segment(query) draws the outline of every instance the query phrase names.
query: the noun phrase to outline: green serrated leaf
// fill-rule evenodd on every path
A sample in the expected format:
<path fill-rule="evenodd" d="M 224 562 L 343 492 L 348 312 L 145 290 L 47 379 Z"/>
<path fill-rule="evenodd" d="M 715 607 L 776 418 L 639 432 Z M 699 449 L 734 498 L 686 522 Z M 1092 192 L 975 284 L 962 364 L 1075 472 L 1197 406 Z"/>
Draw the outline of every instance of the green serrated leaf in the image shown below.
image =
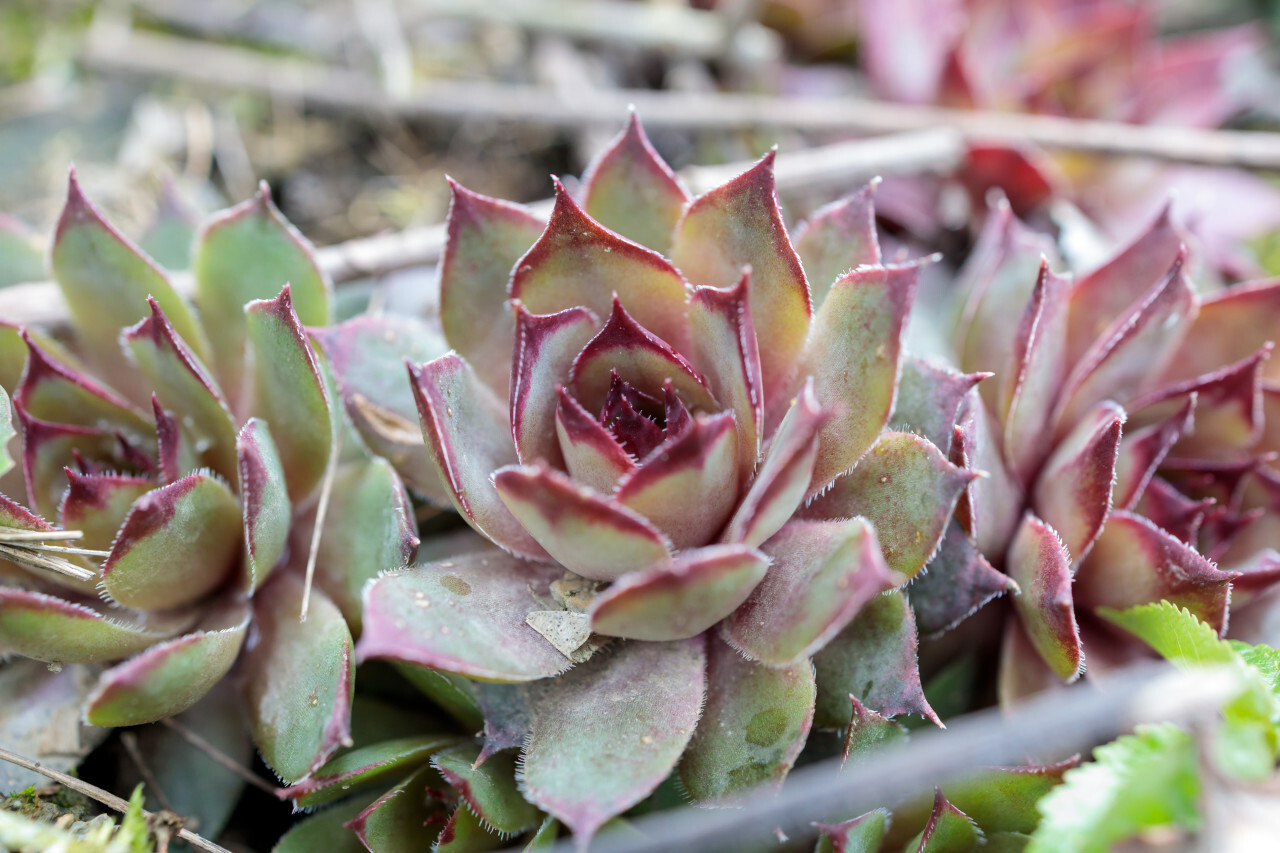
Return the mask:
<path fill-rule="evenodd" d="M 1043 818 L 1026 850 L 1033 853 L 1102 853 L 1118 842 L 1150 829 L 1172 827 L 1193 830 L 1201 824 L 1197 806 L 1200 789 L 1195 742 L 1190 735 L 1170 723 L 1140 727 L 1133 733 L 1095 750 L 1093 761 L 1067 773 L 1063 783 L 1040 801 L 1039 808 Z"/>
<path fill-rule="evenodd" d="M 1119 610 L 1111 608 L 1098 608 L 1099 615 L 1144 640 L 1165 658 L 1179 665 L 1231 664 L 1239 659 L 1230 645 L 1219 639 L 1216 632 L 1207 624 L 1201 621 L 1186 609 L 1166 601 Z"/>

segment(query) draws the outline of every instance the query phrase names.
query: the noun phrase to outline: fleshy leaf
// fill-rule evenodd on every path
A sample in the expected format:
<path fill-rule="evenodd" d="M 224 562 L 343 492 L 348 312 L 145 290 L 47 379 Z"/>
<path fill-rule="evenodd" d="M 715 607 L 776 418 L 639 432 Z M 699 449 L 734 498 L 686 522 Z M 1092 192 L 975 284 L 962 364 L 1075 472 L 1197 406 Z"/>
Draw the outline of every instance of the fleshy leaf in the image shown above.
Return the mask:
<path fill-rule="evenodd" d="M 64 465 L 78 458 L 86 461 L 88 471 L 124 469 L 150 473 L 154 472 L 154 462 L 119 434 L 88 427 L 57 424 L 27 416 L 21 408 L 16 408 L 23 435 L 23 469 L 26 491 L 33 509 L 44 515 L 55 515 L 65 488 Z"/>
<path fill-rule="evenodd" d="M 568 392 L 560 387 L 556 412 L 556 432 L 567 471 L 573 480 L 603 494 L 611 494 L 619 481 L 637 467 L 637 463 L 603 424 L 594 417 Z"/>
<path fill-rule="evenodd" d="M 946 800 L 941 791 L 936 789 L 933 810 L 921 835 L 908 844 L 907 849 L 920 853 L 966 853 L 980 846 L 983 839 L 983 833 L 970 818 Z"/>
<path fill-rule="evenodd" d="M 425 666 L 478 679 L 516 682 L 549 677 L 564 671 L 571 663 L 524 622 L 528 613 L 546 608 L 534 595 L 549 598 L 548 585 L 562 575 L 561 569 L 527 562 L 496 552 L 461 555 L 452 559 L 381 576 L 365 588 L 365 627 L 358 646 L 359 660 L 386 659 Z"/>
<path fill-rule="evenodd" d="M 567 382 L 575 359 L 597 330 L 598 321 L 594 314 L 584 308 L 569 308 L 551 315 L 534 315 L 517 301 L 515 311 L 515 346 L 512 371 L 510 408 L 513 437 L 518 457 L 522 463 L 531 464 L 541 459 L 556 467 L 563 462 L 558 437 L 553 425 L 558 401 L 558 389 Z"/>
<path fill-rule="evenodd" d="M 285 553 L 292 521 L 292 505 L 288 496 L 284 470 L 277 449 L 266 422 L 252 417 L 239 432 L 236 442 L 241 488 L 241 505 L 246 555 L 246 569 L 250 590 L 257 590 Z"/>
<path fill-rule="evenodd" d="M 431 794 L 442 787 L 442 780 L 432 767 L 425 766 L 412 773 L 332 832 L 333 836 L 359 838 L 356 846 L 361 852 L 388 853 L 395 851 L 426 851 L 432 849 L 441 832 L 441 824 L 446 823 L 447 804 Z M 309 849 L 327 849 L 331 839 L 317 839 Z M 321 813 L 326 814 L 343 809 L 345 803 Z M 273 853 L 293 853 L 293 851 L 273 851 Z M 296 853 L 303 853 L 304 848 L 298 848 Z"/>
<path fill-rule="evenodd" d="M 854 694 L 849 694 L 848 699 L 852 707 L 852 713 L 847 723 L 842 749 L 841 760 L 842 767 L 851 761 L 856 762 L 873 752 L 893 743 L 904 741 L 907 736 L 907 729 L 901 724 L 864 706 Z"/>
<path fill-rule="evenodd" d="M 577 356 L 571 372 L 572 388 L 576 397 L 589 409 L 600 407 L 606 397 L 614 374 L 640 391 L 660 399 L 664 382 L 670 380 L 689 410 L 712 412 L 719 408 L 708 388 L 706 380 L 672 347 L 640 324 L 628 312 L 620 300 L 615 298 L 607 323 Z"/>
<path fill-rule="evenodd" d="M 687 639 L 709 629 L 739 606 L 765 574 L 769 562 L 759 551 L 738 545 L 715 545 L 681 552 L 670 564 L 625 576 L 596 597 L 591 607 L 591 629 L 600 634 L 637 640 L 658 641 Z"/>
<path fill-rule="evenodd" d="M 724 290 L 705 287 L 697 288 L 691 297 L 689 315 L 692 338 L 691 360 L 707 379 L 712 392 L 725 408 L 734 412 L 738 436 L 738 466 L 741 478 L 745 478 L 753 472 L 759 456 L 764 415 L 760 356 L 748 296 L 750 275 L 744 275 L 734 287 Z"/>
<path fill-rule="evenodd" d="M 229 482 L 236 482 L 235 426 L 227 405 L 210 376 L 186 343 L 178 338 L 172 326 L 154 299 L 150 299 L 151 315 L 125 331 L 121 337 L 160 403 L 169 410 L 182 413 L 184 426 L 202 449 L 200 459 Z"/>
<path fill-rule="evenodd" d="M 1113 487 L 1113 504 L 1116 509 L 1132 510 L 1142 498 L 1158 467 L 1181 436 L 1191 429 L 1194 419 L 1195 401 L 1188 399 L 1174 414 L 1153 424 L 1127 431 L 1122 436 L 1116 460 L 1115 483 Z"/>
<path fill-rule="evenodd" d="M 545 558 L 545 552 L 502 503 L 490 479 L 492 471 L 517 461 L 506 408 L 481 381 L 467 361 L 453 352 L 418 367 L 410 367 L 410 375 L 428 452 L 441 482 L 447 487 L 454 506 L 475 529 L 499 546 L 518 554 L 534 559 Z"/>
<path fill-rule="evenodd" d="M 433 760 L 433 764 L 470 810 L 487 826 L 505 835 L 522 831 L 538 823 L 539 812 L 522 797 L 516 785 L 516 756 L 508 752 L 477 764 L 481 749 L 469 744 L 438 754 Z"/>
<path fill-rule="evenodd" d="M 1124 511 L 1117 511 L 1112 514 L 1089 555 L 1079 569 L 1075 583 L 1074 596 L 1078 606 L 1124 608 L 1164 600 L 1186 608 L 1217 631 L 1224 629 L 1232 573 L 1221 572 L 1192 548 L 1143 518 Z"/>
<path fill-rule="evenodd" d="M 1126 416 L 1123 409 L 1109 402 L 1104 402 L 1083 418 L 1057 446 L 1041 471 L 1031 495 L 1032 504 L 1037 514 L 1055 530 L 1075 563 L 1085 557 L 1102 527 L 1111 508 L 1113 483 L 1122 427 Z"/>
<path fill-rule="evenodd" d="M 555 690 L 544 693 L 535 709 L 532 733 L 526 745 L 521 783 L 526 799 L 568 825 L 582 846 L 586 844 L 604 822 L 648 796 L 673 769 L 692 736 L 701 709 L 705 680 L 705 651 L 702 639 L 665 643 L 626 643 L 609 655 L 598 655 L 560 678 Z"/>
<path fill-rule="evenodd" d="M 289 285 L 293 308 L 302 325 L 325 325 L 332 321 L 332 282 L 318 265 L 311 244 L 286 220 L 275 205 L 264 181 L 253 198 L 219 213 L 203 223 L 195 241 L 192 268 L 196 284 L 196 298 L 212 347 L 212 364 L 228 393 L 240 394 L 246 358 L 246 343 L 254 334 L 246 325 L 244 307 L 249 302 L 272 299 L 285 285 Z M 258 361 L 265 357 L 258 342 L 254 341 Z M 284 424 L 275 424 L 278 431 Z"/>
<path fill-rule="evenodd" d="M 914 432 L 924 437 L 945 453 L 949 451 L 961 401 L 976 384 L 991 374 L 964 374 L 908 355 L 903 358 L 895 407 L 888 426 L 894 430 Z"/>
<path fill-rule="evenodd" d="M 839 519 L 862 515 L 874 524 L 888 567 L 908 578 L 916 576 L 932 557 L 945 532 L 958 498 L 976 475 L 953 466 L 932 443 L 912 433 L 884 432 L 851 472 L 839 478 L 803 510 L 801 518 Z"/>
<path fill-rule="evenodd" d="M 145 415 L 130 403 L 92 377 L 57 361 L 39 345 L 30 334 L 24 333 L 23 338 L 27 348 L 27 363 L 20 382 L 14 391 L 13 404 L 23 416 L 55 423 L 119 432 L 135 443 L 150 439 L 150 425 Z"/>
<path fill-rule="evenodd" d="M 686 433 L 660 446 L 619 484 L 615 497 L 619 504 L 642 515 L 669 538 L 674 548 L 679 549 L 707 544 L 719 535 L 736 505 L 740 486 L 737 466 L 737 434 L 732 412 L 707 416 L 699 415 Z"/>
<path fill-rule="evenodd" d="M 881 264 L 881 255 L 876 230 L 873 198 L 878 179 L 845 197 L 820 208 L 796 230 L 794 242 L 809 281 L 813 305 L 821 306 L 835 281 L 857 266 Z"/>
<path fill-rule="evenodd" d="M 322 848 L 329 853 L 367 853 L 367 849 L 356 834 L 348 830 L 349 825 L 368 805 L 367 798 L 357 797 L 305 817 L 295 823 L 280 837 L 270 853 L 309 853 Z"/>
<path fill-rule="evenodd" d="M 950 452 L 951 461 L 960 467 L 987 474 L 971 482 L 966 493 L 957 504 L 955 516 L 975 540 L 983 554 L 1002 554 L 1018 523 L 1024 504 L 1023 490 L 1007 469 L 1000 448 L 997 429 L 976 390 L 962 402 Z"/>
<path fill-rule="evenodd" d="M 1049 853 L 1060 850 L 1101 851 L 1145 831 L 1175 826 L 1190 830 L 1199 827 L 1200 770 L 1197 749 L 1192 736 L 1172 723 L 1138 726 L 1134 734 L 1126 735 L 1094 750 L 1094 760 L 1067 773 L 1063 783 L 1040 800 L 1039 809 L 1043 816 L 1027 849 L 1028 853 Z"/>
<path fill-rule="evenodd" d="M 295 784 L 277 791 L 279 797 L 292 799 L 297 807 L 306 808 L 316 807 L 347 796 L 351 790 L 387 781 L 417 767 L 428 764 L 433 756 L 442 751 L 458 746 L 463 740 L 455 735 L 430 734 L 395 738 L 345 752 L 327 763 L 313 774 Z"/>
<path fill-rule="evenodd" d="M 663 533 L 642 516 L 613 499 L 577 484 L 564 475 L 542 464 L 530 467 L 511 466 L 499 469 L 492 479 L 500 497 L 512 514 L 551 556 L 570 571 L 595 580 L 612 581 L 627 573 L 665 564 L 670 559 L 670 550 Z"/>
<path fill-rule="evenodd" d="M 779 667 L 813 654 L 843 630 L 875 595 L 896 585 L 900 579 L 885 566 L 874 530 L 864 519 L 855 518 L 842 521 L 791 521 L 761 548 L 774 561 L 768 573 L 745 603 L 721 625 L 724 638 L 749 658 Z"/>
<path fill-rule="evenodd" d="M 1205 298 L 1187 336 L 1186 343 L 1169 367 L 1165 382 L 1197 377 L 1220 369 L 1225 365 L 1244 360 L 1267 343 L 1276 341 L 1275 330 L 1280 322 L 1280 280 L 1272 280 L 1246 283 L 1226 288 Z M 1280 378 L 1280 368 L 1272 364 L 1265 374 L 1268 379 Z"/>
<path fill-rule="evenodd" d="M 264 760 L 284 781 L 294 782 L 321 768 L 341 746 L 350 746 L 350 710 L 354 686 L 354 667 L 351 636 L 338 608 L 316 589 L 311 590 L 306 620 L 299 621 L 304 591 L 303 582 L 291 574 L 279 573 L 259 590 L 253 601 L 256 642 L 247 647 L 242 664 L 245 698 L 251 731 Z"/>
<path fill-rule="evenodd" d="M 814 377 L 816 399 L 832 416 L 821 432 L 820 445 L 809 493 L 819 492 L 854 465 L 872 445 L 893 412 L 903 333 L 922 264 L 910 264 L 860 268 L 837 280 L 815 317 L 804 352 L 802 374 Z"/>
<path fill-rule="evenodd" d="M 880 808 L 853 819 L 832 825 L 824 824 L 815 824 L 823 834 L 815 853 L 879 853 L 891 817 L 888 809 Z"/>
<path fill-rule="evenodd" d="M 502 836 L 494 833 L 484 826 L 482 820 L 464 805 L 459 805 L 450 816 L 441 831 L 433 848 L 433 853 L 472 853 L 476 851 L 497 850 L 505 845 Z"/>
<path fill-rule="evenodd" d="M 242 528 L 241 510 L 237 499 L 225 485 L 213 476 L 197 472 L 169 485 L 152 490 L 136 500 L 102 566 L 102 586 L 113 600 L 127 607 L 162 610 L 197 601 L 221 584 L 239 554 Z"/>
<path fill-rule="evenodd" d="M 80 530 L 85 535 L 76 544 L 80 547 L 93 550 L 107 550 L 111 548 L 116 535 L 136 500 L 156 486 L 150 479 L 125 475 L 86 475 L 65 469 L 69 485 L 59 508 L 59 523 L 64 530 Z"/>
<path fill-rule="evenodd" d="M 751 268 L 750 299 L 761 353 L 768 353 L 768 359 L 761 364 L 766 411 L 771 410 L 774 399 L 781 400 L 805 343 L 811 311 L 808 286 L 800 259 L 792 245 L 775 196 L 774 155 L 772 151 L 746 172 L 693 200 L 677 227 L 671 258 L 693 285 L 726 288 L 738 283 L 744 267 Z"/>
<path fill-rule="evenodd" d="M 853 621 L 813 657 L 818 686 L 816 721 L 821 726 L 842 727 L 848 723 L 852 711 L 850 696 L 854 696 L 866 707 L 884 717 L 917 714 L 941 724 L 923 694 L 917 663 L 917 638 L 914 618 L 905 596 L 898 590 L 871 599 Z"/>
<path fill-rule="evenodd" d="M 697 729 L 679 765 L 680 779 L 694 800 L 703 804 L 732 805 L 745 795 L 778 788 L 798 756 L 812 724 L 815 692 L 813 669 L 804 661 L 785 668 L 774 668 L 747 661 L 735 650 L 716 637 L 709 637 L 707 653 L 707 697 Z"/>
<path fill-rule="evenodd" d="M 116 380 L 132 373 L 118 342 L 120 330 L 137 322 L 147 314 L 147 298 L 155 298 L 179 335 L 199 356 L 209 353 L 208 340 L 191 307 L 175 290 L 164 272 L 109 223 L 82 192 L 73 170 L 69 177 L 68 196 L 58 224 L 50 256 L 52 273 L 65 297 L 79 341 L 110 380 Z"/>
<path fill-rule="evenodd" d="M 448 345 L 474 366 L 482 381 L 503 400 L 507 400 L 511 373 L 511 346 L 514 328 L 511 313 L 505 309 L 512 267 L 538 238 L 545 224 L 525 208 L 471 192 L 450 179 L 451 198 L 447 219 L 447 236 L 440 264 L 441 320 Z"/>
<path fill-rule="evenodd" d="M 201 467 L 196 456 L 196 444 L 183 431 L 176 416 L 162 408 L 156 395 L 152 394 L 151 398 L 155 422 L 159 484 L 167 484 L 175 482 L 184 476 L 195 471 Z"/>
<path fill-rule="evenodd" d="M 947 529 L 935 555 L 924 572 L 916 575 L 906 590 L 920 631 L 927 636 L 950 630 L 995 597 L 1019 589 L 1007 575 L 995 570 L 977 548 L 973 541 L 958 524 L 953 523 Z"/>
<path fill-rule="evenodd" d="M 0 587 L 0 645 L 22 656 L 53 663 L 85 663 L 115 660 L 130 656 L 183 629 L 190 621 L 181 617 L 155 620 L 147 624 L 135 623 L 127 612 L 106 612 L 41 593 L 9 587 Z"/>
<path fill-rule="evenodd" d="M 1063 680 L 1072 681 L 1083 672 L 1084 660 L 1072 597 L 1070 553 L 1053 528 L 1029 513 L 1024 518 L 1011 544 L 1005 570 L 1021 589 L 1012 599 L 1028 637 L 1050 668 Z"/>
<path fill-rule="evenodd" d="M 176 715 L 188 709 L 206 695 L 231 668 L 247 636 L 249 628 L 249 612 L 243 605 L 232 605 L 207 617 L 200 630 L 153 646 L 127 661 L 108 670 L 101 675 L 94 693 L 88 699 L 85 718 L 91 724 L 105 727 L 137 725 Z"/>
<path fill-rule="evenodd" d="M 637 115 L 633 111 L 627 126 L 589 166 L 583 177 L 585 212 L 599 223 L 625 237 L 662 254 L 669 253 L 675 227 L 689 198 L 679 179 L 653 148 L 644 132 Z"/>
<path fill-rule="evenodd" d="M 808 380 L 776 430 L 763 463 L 726 529 L 724 540 L 756 547 L 776 533 L 793 515 L 807 493 L 818 448 L 817 436 L 825 417 L 814 396 L 812 380 Z"/>
<path fill-rule="evenodd" d="M 290 498 L 295 504 L 305 499 L 320 481 L 328 465 L 334 435 L 328 393 L 320 373 L 315 353 L 293 308 L 290 288 L 287 284 L 276 299 L 253 301 L 246 306 L 248 340 L 253 350 L 253 374 L 256 405 L 254 409 L 268 423 L 276 435 L 289 435 L 289 441 L 278 446 Z"/>
<path fill-rule="evenodd" d="M 1032 697 L 1067 688 L 1063 681 L 1050 667 L 1031 641 L 1020 619 L 1013 613 L 1006 618 L 1000 652 L 999 669 L 997 677 L 997 694 L 1001 708 L 1009 709 Z M 1097 647 L 1090 645 L 1097 657 Z"/>
<path fill-rule="evenodd" d="M 510 295 L 536 314 L 548 314 L 579 306 L 605 317 L 612 301 L 621 301 L 639 324 L 680 351 L 688 345 L 687 299 L 686 284 L 678 271 L 662 256 L 603 227 L 580 208 L 560 182 L 556 181 L 555 205 L 545 231 L 529 251 L 517 262 L 512 273 Z"/>
<path fill-rule="evenodd" d="M 376 458 L 368 462 L 360 461 L 349 463 L 339 468 L 334 477 L 333 491 L 316 559 L 316 580 L 342 612 L 355 636 L 359 636 L 362 626 L 361 591 L 366 583 L 385 571 L 406 566 L 412 558 L 418 544 L 411 506 L 400 479 L 387 461 Z"/>

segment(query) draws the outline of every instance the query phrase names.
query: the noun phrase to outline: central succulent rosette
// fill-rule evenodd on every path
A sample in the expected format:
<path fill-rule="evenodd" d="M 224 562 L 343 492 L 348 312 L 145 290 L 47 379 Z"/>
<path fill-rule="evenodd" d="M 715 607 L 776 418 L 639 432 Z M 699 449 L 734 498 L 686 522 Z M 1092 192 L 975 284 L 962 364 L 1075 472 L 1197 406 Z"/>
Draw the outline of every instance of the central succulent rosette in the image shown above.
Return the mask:
<path fill-rule="evenodd" d="M 921 263 L 882 263 L 867 190 L 822 209 L 791 239 L 775 198 L 772 153 L 735 179 L 692 200 L 633 123 L 589 170 L 578 202 L 559 182 L 549 224 L 521 208 L 454 187 L 441 275 L 443 332 L 454 351 L 410 370 L 428 456 L 455 508 L 493 547 L 385 575 L 365 589 L 365 629 L 357 654 L 431 668 L 473 698 L 485 715 L 485 753 L 523 744 L 524 795 L 584 837 L 650 793 L 675 767 L 696 801 L 725 802 L 758 785 L 781 782 L 815 723 L 843 726 L 861 704 L 881 715 L 931 712 L 920 691 L 912 616 L 899 587 L 927 563 L 971 474 L 953 466 L 933 444 L 913 433 L 886 431 L 897 395 L 903 333 Z M 839 656 L 856 644 L 881 652 L 852 665 L 810 664 L 815 653 Z"/>

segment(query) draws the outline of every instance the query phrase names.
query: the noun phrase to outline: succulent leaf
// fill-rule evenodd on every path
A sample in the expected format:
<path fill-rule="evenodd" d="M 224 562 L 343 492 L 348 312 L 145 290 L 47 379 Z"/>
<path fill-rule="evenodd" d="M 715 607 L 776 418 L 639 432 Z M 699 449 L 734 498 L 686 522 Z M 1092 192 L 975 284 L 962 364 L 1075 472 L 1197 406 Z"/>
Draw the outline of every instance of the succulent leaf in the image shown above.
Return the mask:
<path fill-rule="evenodd" d="M 511 412 L 512 432 L 518 458 L 525 464 L 532 464 L 540 459 L 552 465 L 559 465 L 563 461 L 559 439 L 553 424 L 559 398 L 559 389 L 568 379 L 575 359 L 584 346 L 595 334 L 599 325 L 596 316 L 584 308 L 568 308 L 551 315 L 534 315 L 517 301 L 515 309 L 515 344 L 511 382 Z"/>
<path fill-rule="evenodd" d="M 276 445 L 266 422 L 252 417 L 240 431 L 236 439 L 246 562 L 249 591 L 258 589 L 285 553 L 292 519 L 292 506 L 289 499 L 283 466 Z"/>
<path fill-rule="evenodd" d="M 441 831 L 439 824 L 444 822 L 445 804 L 437 801 L 425 792 L 434 785 L 439 785 L 439 775 L 428 765 L 412 773 L 349 820 L 334 829 L 332 835 L 350 837 L 341 829 L 350 829 L 359 840 L 356 846 L 359 850 L 381 853 L 403 850 L 425 851 L 432 848 Z M 317 839 L 317 847 L 327 847 L 328 840 Z M 343 807 L 339 806 L 322 813 L 327 814 Z"/>
<path fill-rule="evenodd" d="M 984 836 L 973 820 L 946 800 L 941 791 L 937 789 L 933 809 L 923 832 L 908 845 L 907 849 L 912 849 L 917 853 L 966 853 L 981 845 Z"/>
<path fill-rule="evenodd" d="M 480 749 L 469 743 L 438 754 L 433 758 L 432 764 L 464 802 L 467 808 L 489 828 L 504 835 L 520 832 L 533 826 L 539 819 L 540 813 L 521 796 L 515 781 L 516 767 L 515 756 L 507 753 L 494 757 L 479 764 Z"/>
<path fill-rule="evenodd" d="M 770 570 L 743 605 L 721 624 L 722 637 L 747 657 L 773 666 L 786 666 L 821 649 L 842 630 L 875 595 L 898 584 L 899 579 L 884 563 L 873 527 L 861 518 L 838 521 L 791 521 L 760 548 L 773 560 Z"/>
<path fill-rule="evenodd" d="M 1020 590 L 1012 599 L 1028 638 L 1054 673 L 1064 680 L 1072 681 L 1083 672 L 1084 659 L 1071 591 L 1071 554 L 1054 529 L 1029 512 L 1024 518 L 1010 546 L 1007 571 Z"/>
<path fill-rule="evenodd" d="M 82 548 L 93 550 L 107 550 L 111 548 L 116 535 L 136 500 L 156 486 L 150 479 L 126 475 L 87 475 L 68 469 L 64 469 L 69 484 L 59 508 L 58 516 L 60 526 L 65 530 L 80 530 L 84 537 L 78 542 Z"/>
<path fill-rule="evenodd" d="M 1215 371 L 1223 365 L 1244 360 L 1268 343 L 1276 340 L 1276 330 L 1280 325 L 1280 279 L 1240 284 L 1205 297 L 1187 335 L 1186 344 L 1169 366 L 1164 382 L 1172 382 L 1194 378 Z M 1280 368 L 1270 364 L 1264 375 L 1268 379 L 1280 378 Z"/>
<path fill-rule="evenodd" d="M 875 180 L 850 194 L 817 210 L 812 217 L 797 228 L 794 238 L 795 247 L 804 267 L 809 282 L 813 305 L 821 306 L 835 281 L 854 268 L 865 265 L 872 266 L 882 264 L 881 253 L 875 226 L 874 193 L 879 181 Z"/>
<path fill-rule="evenodd" d="M 702 638 L 665 643 L 630 642 L 621 645 L 610 656 L 598 656 L 561 677 L 555 690 L 542 693 L 535 708 L 532 731 L 526 746 L 521 783 L 526 799 L 566 824 L 584 845 L 608 819 L 626 810 L 652 792 L 676 764 L 692 736 L 703 701 L 706 660 Z"/>
<path fill-rule="evenodd" d="M 189 619 L 182 617 L 154 620 L 144 624 L 136 622 L 125 612 L 103 611 L 42 593 L 10 587 L 0 587 L 0 644 L 23 656 L 52 663 L 82 663 L 110 661 L 130 656 L 181 630 L 189 624 Z"/>
<path fill-rule="evenodd" d="M 961 402 L 976 384 L 991 374 L 964 374 L 906 354 L 903 359 L 894 410 L 889 423 L 890 429 L 917 433 L 931 442 L 945 453 L 949 452 Z"/>
<path fill-rule="evenodd" d="M 995 570 L 960 526 L 953 522 L 947 529 L 927 570 L 915 576 L 906 591 L 920 632 L 927 636 L 950 630 L 995 597 L 1019 589 L 1009 576 Z"/>
<path fill-rule="evenodd" d="M 1056 531 L 1072 560 L 1077 563 L 1086 556 L 1103 525 L 1111 506 L 1116 464 L 1125 412 L 1113 403 L 1105 401 L 1087 414 L 1057 446 L 1041 471 L 1031 495 L 1031 503 L 1036 513 Z"/>
<path fill-rule="evenodd" d="M 576 399 L 560 386 L 557 390 L 556 433 L 566 470 L 572 479 L 602 494 L 611 494 L 620 480 L 638 467 L 636 461 L 601 422 L 590 414 Z"/>
<path fill-rule="evenodd" d="M 975 540 L 982 553 L 991 555 L 1002 554 L 1018 523 L 1024 503 L 1023 490 L 1008 470 L 999 447 L 998 431 L 976 390 L 962 402 L 950 452 L 951 461 L 958 466 L 987 474 L 971 482 L 957 505 L 956 517 Z"/>
<path fill-rule="evenodd" d="M 1194 422 L 1195 399 L 1187 399 L 1173 414 L 1155 423 L 1128 430 L 1122 435 L 1115 466 L 1115 483 L 1113 487 L 1113 505 L 1116 509 L 1131 510 L 1138 504 L 1156 471 L 1179 439 L 1191 429 Z"/>
<path fill-rule="evenodd" d="M 58 362 L 28 334 L 23 334 L 27 348 L 27 364 L 21 380 L 14 392 L 13 402 L 16 409 L 24 416 L 51 422 L 120 432 L 135 442 L 151 437 L 150 425 L 145 415 L 131 403 L 85 373 Z"/>
<path fill-rule="evenodd" d="M 815 824 L 823 834 L 817 849 L 817 853 L 876 853 L 880 849 L 891 818 L 889 810 L 881 808 L 847 821 L 836 824 Z"/>
<path fill-rule="evenodd" d="M 458 746 L 462 739 L 451 735 L 430 734 L 395 738 L 345 752 L 329 761 L 313 774 L 292 785 L 277 792 L 279 797 L 292 799 L 297 807 L 308 808 L 319 806 L 347 796 L 352 789 L 374 785 L 429 763 L 435 754 Z"/>
<path fill-rule="evenodd" d="M 698 726 L 679 766 L 680 779 L 693 799 L 702 804 L 731 805 L 750 793 L 778 788 L 801 751 L 813 720 L 815 687 L 812 667 L 805 661 L 785 668 L 768 667 L 747 660 L 717 637 L 709 636 L 707 654 L 707 698 Z"/>
<path fill-rule="evenodd" d="M 907 730 L 899 723 L 864 706 L 853 693 L 848 696 L 852 709 L 852 713 L 848 721 L 843 743 L 841 759 L 842 766 L 851 761 L 856 762 L 884 746 L 905 740 L 907 736 Z"/>

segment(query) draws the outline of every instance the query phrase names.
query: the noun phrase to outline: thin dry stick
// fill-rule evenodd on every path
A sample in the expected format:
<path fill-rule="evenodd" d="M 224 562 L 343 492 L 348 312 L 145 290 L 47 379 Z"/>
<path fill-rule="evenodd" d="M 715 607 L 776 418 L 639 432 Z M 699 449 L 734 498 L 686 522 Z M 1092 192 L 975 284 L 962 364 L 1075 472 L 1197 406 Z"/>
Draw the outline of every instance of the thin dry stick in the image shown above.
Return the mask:
<path fill-rule="evenodd" d="M 136 733 L 129 731 L 123 731 L 120 735 L 121 742 L 134 765 L 142 776 L 144 782 L 148 785 L 163 809 L 176 814 L 176 812 L 144 758 L 138 745 Z"/>
<path fill-rule="evenodd" d="M 129 810 L 129 802 L 107 791 L 70 775 L 57 771 L 5 749 L 0 748 L 0 759 L 15 765 L 47 777 L 70 789 L 89 797 L 122 814 Z M 179 837 L 193 846 L 209 853 L 232 853 L 225 848 L 182 827 L 178 832 Z M 149 818 L 154 814 L 144 809 L 142 814 Z"/>
<path fill-rule="evenodd" d="M 308 614 L 310 598 L 323 530 L 338 464 L 341 444 L 337 420 L 339 416 L 335 410 L 330 458 L 321 483 L 306 568 L 303 595 L 300 610 L 299 622 L 305 622 Z"/>
<path fill-rule="evenodd" d="M 277 796 L 277 789 L 269 783 L 227 755 L 197 733 L 172 718 L 163 718 L 159 722 L 172 730 L 216 762 L 241 777 L 248 783 L 270 795 Z"/>

